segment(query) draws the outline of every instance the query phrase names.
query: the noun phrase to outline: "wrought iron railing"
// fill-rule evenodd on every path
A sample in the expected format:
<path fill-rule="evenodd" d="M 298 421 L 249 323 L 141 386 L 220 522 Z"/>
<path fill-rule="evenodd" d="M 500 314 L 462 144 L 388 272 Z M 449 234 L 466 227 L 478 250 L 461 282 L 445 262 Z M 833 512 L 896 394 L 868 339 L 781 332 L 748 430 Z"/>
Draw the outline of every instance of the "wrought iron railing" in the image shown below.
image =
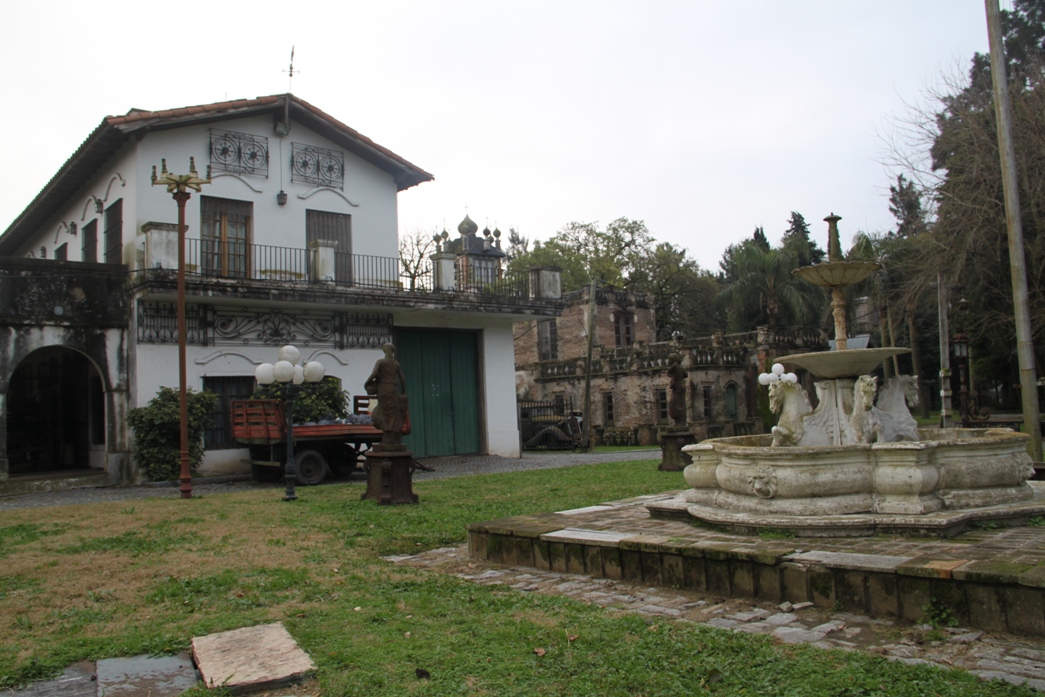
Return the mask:
<path fill-rule="evenodd" d="M 186 239 L 186 274 L 210 277 L 299 282 L 306 282 L 309 278 L 309 262 L 307 250 L 254 244 L 243 241 L 226 241 L 207 239 Z"/>
<path fill-rule="evenodd" d="M 467 278 L 461 278 L 461 271 L 457 270 L 452 288 L 436 288 L 433 264 L 428 259 L 416 264 L 404 264 L 400 258 L 342 253 L 334 253 L 333 278 L 324 279 L 340 287 L 396 292 L 432 293 L 492 299 L 530 299 L 529 275 L 525 273 L 509 273 L 486 269 L 469 272 Z M 241 241 L 226 241 L 190 238 L 186 240 L 186 274 L 199 277 L 306 283 L 318 281 L 314 255 L 311 250 L 254 244 Z"/>

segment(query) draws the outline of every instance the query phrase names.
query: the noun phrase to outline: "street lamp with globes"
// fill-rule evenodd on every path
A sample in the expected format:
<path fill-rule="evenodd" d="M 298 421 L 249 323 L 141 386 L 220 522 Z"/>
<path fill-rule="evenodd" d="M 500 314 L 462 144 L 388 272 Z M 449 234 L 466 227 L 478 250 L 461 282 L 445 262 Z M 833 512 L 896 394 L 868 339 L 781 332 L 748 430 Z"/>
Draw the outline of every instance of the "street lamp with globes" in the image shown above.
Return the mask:
<path fill-rule="evenodd" d="M 300 351 L 292 345 L 286 345 L 279 350 L 276 364 L 263 363 L 255 370 L 255 376 L 258 383 L 264 386 L 278 382 L 281 386 L 285 405 L 284 410 L 286 425 L 286 439 L 287 459 L 285 467 L 286 490 L 284 500 L 291 501 L 298 499 L 294 489 L 296 473 L 294 458 L 293 423 L 293 402 L 304 382 L 317 383 L 323 380 L 325 369 L 318 361 L 307 362 L 304 366 L 299 365 Z"/>

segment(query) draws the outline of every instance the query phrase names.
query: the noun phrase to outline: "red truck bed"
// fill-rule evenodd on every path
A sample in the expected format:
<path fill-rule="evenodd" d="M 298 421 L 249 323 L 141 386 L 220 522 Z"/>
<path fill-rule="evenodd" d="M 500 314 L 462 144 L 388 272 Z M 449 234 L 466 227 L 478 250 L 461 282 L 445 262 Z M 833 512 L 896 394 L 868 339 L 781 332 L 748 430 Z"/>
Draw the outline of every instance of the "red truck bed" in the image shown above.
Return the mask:
<path fill-rule="evenodd" d="M 286 423 L 282 400 L 233 400 L 231 405 L 233 437 L 243 443 L 253 445 L 269 445 L 282 442 L 286 437 Z M 382 432 L 372 425 L 360 424 L 319 424 L 307 426 L 298 424 L 294 429 L 294 441 L 335 439 L 360 443 L 375 443 L 381 440 Z M 354 411 L 358 414 L 367 414 L 365 406 L 368 402 L 367 397 L 355 397 L 354 402 Z"/>

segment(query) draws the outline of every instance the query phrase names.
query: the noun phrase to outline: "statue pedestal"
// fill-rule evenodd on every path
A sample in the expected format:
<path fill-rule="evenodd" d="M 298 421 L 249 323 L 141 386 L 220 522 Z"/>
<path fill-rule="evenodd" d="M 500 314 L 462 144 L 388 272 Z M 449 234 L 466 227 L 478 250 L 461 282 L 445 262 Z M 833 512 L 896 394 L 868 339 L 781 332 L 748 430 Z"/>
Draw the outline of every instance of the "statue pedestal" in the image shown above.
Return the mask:
<path fill-rule="evenodd" d="M 418 497 L 412 490 L 413 453 L 405 449 L 405 446 L 389 446 L 377 444 L 364 454 L 367 477 L 367 489 L 360 499 L 373 499 L 382 505 L 397 504 L 413 504 L 418 502 Z"/>
<path fill-rule="evenodd" d="M 684 427 L 664 429 L 659 435 L 662 447 L 662 460 L 658 468 L 662 471 L 681 471 L 692 462 L 689 456 L 682 452 L 682 447 L 696 442 L 694 434 Z"/>

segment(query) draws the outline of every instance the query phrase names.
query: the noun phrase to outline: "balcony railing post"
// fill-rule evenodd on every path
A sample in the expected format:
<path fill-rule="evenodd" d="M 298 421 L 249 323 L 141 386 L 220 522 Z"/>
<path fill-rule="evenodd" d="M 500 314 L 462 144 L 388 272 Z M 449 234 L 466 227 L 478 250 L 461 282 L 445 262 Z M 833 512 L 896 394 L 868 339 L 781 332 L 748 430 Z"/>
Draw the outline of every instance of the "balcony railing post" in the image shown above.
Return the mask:
<path fill-rule="evenodd" d="M 150 221 L 142 225 L 142 232 L 145 237 L 143 268 L 148 269 L 155 269 L 160 268 L 174 270 L 178 269 L 178 228 L 176 224 L 155 222 Z"/>
<path fill-rule="evenodd" d="M 333 240 L 316 239 L 308 242 L 309 268 L 308 281 L 331 284 L 335 282 L 336 276 L 336 253 L 337 241 Z"/>
<path fill-rule="evenodd" d="M 455 256 L 453 253 L 442 252 L 431 255 L 433 278 L 433 291 L 452 291 L 456 289 L 455 278 Z"/>
<path fill-rule="evenodd" d="M 529 297 L 535 299 L 558 299 L 562 298 L 561 281 L 561 269 L 554 267 L 534 267 L 529 269 Z"/>

